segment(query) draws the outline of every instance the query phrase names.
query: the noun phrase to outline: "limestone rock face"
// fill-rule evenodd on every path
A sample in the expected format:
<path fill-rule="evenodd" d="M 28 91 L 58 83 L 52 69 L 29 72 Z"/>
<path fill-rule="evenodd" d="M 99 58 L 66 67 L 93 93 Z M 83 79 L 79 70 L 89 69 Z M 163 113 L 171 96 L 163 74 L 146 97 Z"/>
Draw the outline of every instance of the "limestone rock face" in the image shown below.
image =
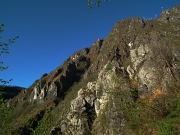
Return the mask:
<path fill-rule="evenodd" d="M 119 86 L 118 85 L 116 78 L 112 78 L 116 76 L 116 75 L 118 68 L 114 66 L 113 70 L 106 71 L 107 65 L 111 63 L 108 63 L 104 68 L 104 69 L 100 71 L 97 81 L 92 82 L 88 82 L 88 83 L 85 87 L 81 88 L 78 92 L 78 96 L 73 100 L 72 99 L 71 103 L 68 115 L 67 113 L 67 118 L 66 122 L 62 121 L 67 125 L 67 127 L 65 131 L 63 126 L 62 133 L 63 134 L 67 134 L 77 135 L 75 134 L 81 135 L 92 134 L 92 130 L 98 134 L 101 134 L 102 131 L 107 133 L 110 132 L 114 133 L 114 128 L 111 127 L 115 126 L 118 126 L 113 122 L 117 121 L 115 122 L 121 123 L 122 127 L 124 126 L 125 122 L 125 120 L 119 112 L 115 115 L 116 114 L 109 114 L 107 113 L 111 113 L 111 110 L 109 110 L 110 104 L 112 104 L 111 109 L 114 108 L 116 103 L 112 100 L 112 95 L 107 93 L 109 92 L 113 92 L 114 88 Z M 101 118 L 106 112 L 107 118 L 104 118 L 109 121 L 109 125 L 111 125 L 109 129 L 99 128 L 96 127 L 101 127 L 101 122 L 99 122 L 103 119 Z M 119 118 L 117 120 L 113 120 L 115 116 L 119 114 Z M 124 90 L 128 90 L 129 89 L 124 87 L 123 86 Z M 119 130 L 120 127 L 115 130 Z"/>
<path fill-rule="evenodd" d="M 148 41 L 143 41 L 144 39 L 141 41 L 139 40 L 141 36 L 137 37 L 133 44 L 134 48 L 130 48 L 130 58 L 131 64 L 127 66 L 127 71 L 129 75 L 129 76 L 132 80 L 134 78 L 139 84 L 144 85 L 147 87 L 149 92 L 151 92 L 158 87 L 162 89 L 166 90 L 166 86 L 171 83 L 173 79 L 176 78 L 175 74 L 178 74 L 178 66 L 175 66 L 178 60 L 178 54 L 174 52 L 172 48 L 171 50 L 170 44 L 167 44 L 167 41 L 161 39 L 161 35 L 157 32 L 153 32 L 148 35 L 152 39 L 147 42 Z M 166 84 L 165 83 L 166 81 L 168 83 Z"/>

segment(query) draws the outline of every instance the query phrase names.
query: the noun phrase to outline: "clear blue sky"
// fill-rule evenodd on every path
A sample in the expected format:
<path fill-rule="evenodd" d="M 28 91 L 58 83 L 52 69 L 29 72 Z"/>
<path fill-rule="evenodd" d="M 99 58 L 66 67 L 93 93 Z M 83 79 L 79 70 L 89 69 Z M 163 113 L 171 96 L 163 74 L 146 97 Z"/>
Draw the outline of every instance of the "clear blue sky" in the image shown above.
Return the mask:
<path fill-rule="evenodd" d="M 100 7 L 93 6 L 92 10 L 87 8 L 87 0 L 0 0 L 0 23 L 5 23 L 4 32 L 0 34 L 4 37 L 1 41 L 5 42 L 8 38 L 12 38 L 19 35 L 19 39 L 10 48 L 10 54 L 1 56 L 0 60 L 4 62 L 4 65 L 8 65 L 9 69 L 0 73 L 0 78 L 7 79 L 14 79 L 9 85 L 16 85 L 26 87 L 30 86 L 35 80 L 40 78 L 43 73 L 48 73 L 61 65 L 64 60 L 65 60 L 76 51 L 80 50 L 83 48 L 91 46 L 96 39 L 106 37 L 116 22 L 122 20 L 122 19 L 136 16 L 150 18 L 154 18 L 156 14 L 159 15 L 162 11 L 162 7 L 165 9 L 170 8 L 176 5 L 180 4 L 180 0 L 111 0 L 108 2 L 101 2 Z"/>

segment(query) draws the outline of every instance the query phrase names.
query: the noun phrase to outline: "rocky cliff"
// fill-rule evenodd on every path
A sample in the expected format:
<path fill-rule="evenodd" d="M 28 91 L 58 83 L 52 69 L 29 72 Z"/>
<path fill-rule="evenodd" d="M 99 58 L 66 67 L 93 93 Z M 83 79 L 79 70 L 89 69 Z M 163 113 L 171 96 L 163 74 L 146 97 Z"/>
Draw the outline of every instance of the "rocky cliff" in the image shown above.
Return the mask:
<path fill-rule="evenodd" d="M 43 74 L 41 78 L 35 81 L 27 90 L 23 91 L 16 97 L 8 101 L 8 106 L 13 107 L 15 112 L 8 121 L 7 125 L 12 126 L 11 133 L 24 135 L 33 134 L 50 134 L 54 135 L 58 134 L 67 135 L 88 135 L 95 134 L 97 135 L 140 134 L 148 133 L 153 134 L 159 134 L 158 128 L 138 129 L 138 131 L 130 124 L 132 120 L 143 119 L 146 114 L 151 115 L 145 111 L 140 110 L 142 103 L 155 109 L 164 112 L 170 101 L 168 94 L 172 86 L 177 87 L 173 89 L 179 89 L 180 53 L 180 6 L 177 6 L 163 12 L 158 18 L 150 20 L 144 20 L 138 17 L 130 18 L 117 22 L 107 37 L 103 39 L 97 39 L 90 48 L 85 48 L 75 53 L 67 59 L 64 63 L 49 74 Z M 167 105 L 163 106 L 160 99 L 157 101 L 155 100 L 158 95 L 168 96 L 162 99 L 169 99 Z M 170 114 L 170 110 L 166 115 L 163 112 L 162 117 L 158 115 L 158 120 Z M 170 92 L 175 97 L 178 92 Z M 142 128 L 147 128 L 144 121 Z M 172 109 L 178 106 L 171 106 Z M 166 108 L 161 110 L 161 106 Z M 152 111 L 148 107 L 148 112 Z M 137 121 L 135 127 L 138 128 Z M 155 117 L 152 112 L 153 119 Z"/>

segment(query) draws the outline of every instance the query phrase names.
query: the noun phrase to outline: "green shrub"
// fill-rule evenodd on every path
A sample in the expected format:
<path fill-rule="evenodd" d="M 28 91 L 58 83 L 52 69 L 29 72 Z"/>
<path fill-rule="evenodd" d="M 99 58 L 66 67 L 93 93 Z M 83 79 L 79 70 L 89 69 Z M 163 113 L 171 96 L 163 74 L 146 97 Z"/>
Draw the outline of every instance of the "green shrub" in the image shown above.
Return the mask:
<path fill-rule="evenodd" d="M 106 72 L 112 69 L 113 67 L 113 65 L 109 62 L 106 67 L 105 70 Z"/>

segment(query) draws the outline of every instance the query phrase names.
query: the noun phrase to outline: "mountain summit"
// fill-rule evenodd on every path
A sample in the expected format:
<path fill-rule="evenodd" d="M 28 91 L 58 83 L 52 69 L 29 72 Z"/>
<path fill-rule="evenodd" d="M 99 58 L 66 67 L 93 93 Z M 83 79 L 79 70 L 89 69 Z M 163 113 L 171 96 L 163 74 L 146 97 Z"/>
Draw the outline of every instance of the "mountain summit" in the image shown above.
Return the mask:
<path fill-rule="evenodd" d="M 75 53 L 66 60 L 62 65 L 58 67 L 49 74 L 45 73 L 27 89 L 23 91 L 15 97 L 7 102 L 8 107 L 13 107 L 12 111 L 7 119 L 6 127 L 0 132 L 21 135 L 39 134 L 64 135 L 108 135 L 153 134 L 163 133 L 163 129 L 168 130 L 164 132 L 180 133 L 180 116 L 176 111 L 179 105 L 178 100 L 180 92 L 179 90 L 180 68 L 180 6 L 176 6 L 168 10 L 164 10 L 158 18 L 152 19 L 142 19 L 138 17 L 128 18 L 116 23 L 107 37 L 103 39 L 97 39 L 90 48 L 85 48 Z M 171 116 L 173 110 L 177 120 L 171 123 L 172 130 L 163 127 L 163 123 Z"/>

